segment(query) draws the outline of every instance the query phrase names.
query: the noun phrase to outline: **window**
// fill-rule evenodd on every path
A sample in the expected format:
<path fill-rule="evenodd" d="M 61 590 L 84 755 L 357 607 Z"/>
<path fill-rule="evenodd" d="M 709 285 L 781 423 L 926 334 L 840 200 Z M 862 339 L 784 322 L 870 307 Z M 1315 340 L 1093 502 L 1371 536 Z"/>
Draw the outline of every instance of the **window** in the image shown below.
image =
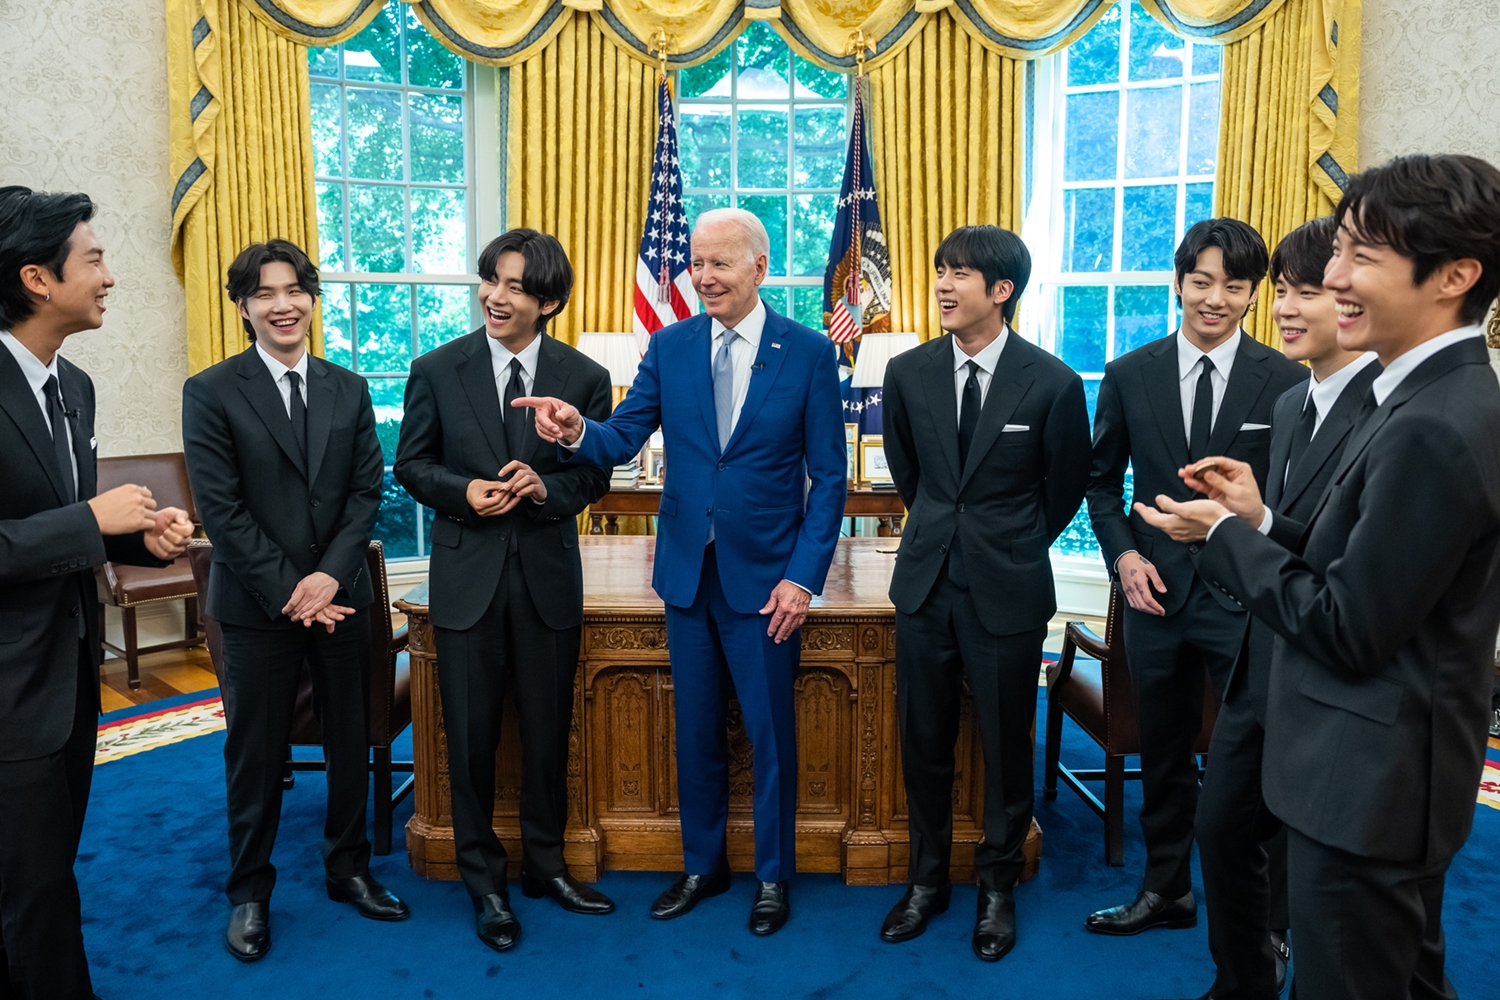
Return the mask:
<path fill-rule="evenodd" d="M 391 3 L 362 33 L 338 46 L 308 49 L 323 288 L 325 357 L 368 378 L 386 467 L 383 502 L 374 532 L 392 559 L 426 556 L 431 510 L 420 510 L 391 474 L 402 415 L 406 377 L 413 357 L 479 326 L 472 268 L 476 250 L 475 159 L 475 68 L 440 46 L 420 24 L 408 5 Z"/>
<path fill-rule="evenodd" d="M 1038 66 L 1034 99 L 1039 134 L 1032 151 L 1036 184 L 1023 229 L 1035 261 L 1035 275 L 1021 316 L 1023 333 L 1063 359 L 1083 376 L 1091 419 L 1104 366 L 1109 360 L 1173 331 L 1178 321 L 1172 287 L 1174 250 L 1187 226 L 1211 216 L 1219 127 L 1221 49 L 1217 46 L 1187 41 L 1170 33 L 1133 0 L 1114 6 L 1084 37 Z M 1063 553 L 1097 557 L 1098 547 L 1083 510 L 1057 543 Z"/>
<path fill-rule="evenodd" d="M 823 329 L 822 285 L 831 240 L 846 151 L 849 108 L 848 75 L 822 69 L 796 55 L 765 21 L 756 21 L 711 61 L 678 72 L 679 138 L 685 202 L 690 226 L 702 211 L 717 207 L 742 207 L 760 217 L 770 236 L 769 272 L 760 294 L 773 309 L 815 329 Z"/>

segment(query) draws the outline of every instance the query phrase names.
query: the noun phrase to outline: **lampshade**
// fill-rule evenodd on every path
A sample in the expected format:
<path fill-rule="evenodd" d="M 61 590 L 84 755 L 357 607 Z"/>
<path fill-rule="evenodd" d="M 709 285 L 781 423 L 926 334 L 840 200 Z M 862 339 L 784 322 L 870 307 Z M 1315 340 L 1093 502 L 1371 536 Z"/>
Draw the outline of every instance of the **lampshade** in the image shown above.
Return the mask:
<path fill-rule="evenodd" d="M 635 334 L 631 332 L 584 332 L 579 334 L 577 349 L 588 357 L 602 365 L 609 371 L 612 385 L 618 387 L 628 387 L 633 384 L 641 357 Z"/>
<path fill-rule="evenodd" d="M 919 344 L 919 336 L 913 332 L 894 332 L 890 333 L 866 333 L 860 339 L 860 345 L 851 382 L 852 386 L 858 388 L 877 388 L 883 385 L 887 366 L 891 358 Z"/>

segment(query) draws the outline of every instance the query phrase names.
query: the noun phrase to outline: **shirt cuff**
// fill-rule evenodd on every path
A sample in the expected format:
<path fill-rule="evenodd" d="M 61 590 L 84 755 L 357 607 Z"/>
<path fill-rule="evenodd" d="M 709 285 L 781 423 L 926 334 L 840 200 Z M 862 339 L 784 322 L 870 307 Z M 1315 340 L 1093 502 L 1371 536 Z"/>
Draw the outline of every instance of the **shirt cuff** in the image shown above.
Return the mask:
<path fill-rule="evenodd" d="M 1127 554 L 1138 553 L 1138 550 L 1132 549 L 1121 553 L 1121 554 L 1115 561 L 1113 569 L 1116 577 L 1119 575 L 1118 566 L 1119 561 Z"/>
<path fill-rule="evenodd" d="M 583 429 L 578 437 L 572 444 L 562 444 L 562 447 L 571 452 L 576 452 L 580 446 L 587 429 L 587 421 L 585 419 Z"/>
<path fill-rule="evenodd" d="M 1212 536 L 1217 528 L 1226 521 L 1235 517 L 1236 515 L 1232 513 L 1226 512 L 1210 527 L 1205 537 L 1205 541 L 1209 540 Z"/>
<path fill-rule="evenodd" d="M 811 590 L 803 585 L 794 581 L 786 580 L 802 590 L 810 596 L 815 596 Z"/>
<path fill-rule="evenodd" d="M 1257 530 L 1264 535 L 1269 536 L 1273 520 L 1273 513 L 1270 507 L 1263 505 L 1263 519 Z"/>

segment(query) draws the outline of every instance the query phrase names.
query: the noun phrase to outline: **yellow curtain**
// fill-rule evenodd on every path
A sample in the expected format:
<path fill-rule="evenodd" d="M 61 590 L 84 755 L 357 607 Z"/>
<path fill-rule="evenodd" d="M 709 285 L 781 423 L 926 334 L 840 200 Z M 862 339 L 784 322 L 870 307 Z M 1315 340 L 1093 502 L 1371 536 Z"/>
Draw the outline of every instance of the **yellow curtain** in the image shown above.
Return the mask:
<path fill-rule="evenodd" d="M 963 29 L 946 9 L 931 17 L 911 44 L 870 74 L 870 123 L 875 177 L 883 225 L 890 249 L 892 280 L 891 329 L 916 331 L 923 340 L 942 334 L 932 292 L 932 254 L 944 236 L 959 225 L 994 224 L 1019 232 L 1022 213 L 1022 171 L 1024 156 L 1024 63 L 998 54 Z"/>
<path fill-rule="evenodd" d="M 1288 232 L 1307 221 L 1330 213 L 1340 196 L 1346 174 L 1357 162 L 1357 128 L 1360 0 L 1287 0 L 1279 9 L 1245 37 L 1224 47 L 1221 122 L 1216 190 L 1216 213 L 1243 220 L 1256 228 L 1273 248 Z M 1273 291 L 1269 281 L 1261 289 L 1261 307 L 1248 319 L 1247 328 L 1256 338 L 1279 349 L 1282 342 L 1268 309 Z"/>
<path fill-rule="evenodd" d="M 168 0 L 170 101 L 172 174 L 177 180 L 173 195 L 172 254 L 177 272 L 187 291 L 187 334 L 190 371 L 196 372 L 244 349 L 249 343 L 239 318 L 224 289 L 228 265 L 245 245 L 278 236 L 296 242 L 316 260 L 318 245 L 306 49 L 273 33 L 238 0 Z M 321 326 L 315 314 L 313 329 L 314 352 L 322 352 Z"/>

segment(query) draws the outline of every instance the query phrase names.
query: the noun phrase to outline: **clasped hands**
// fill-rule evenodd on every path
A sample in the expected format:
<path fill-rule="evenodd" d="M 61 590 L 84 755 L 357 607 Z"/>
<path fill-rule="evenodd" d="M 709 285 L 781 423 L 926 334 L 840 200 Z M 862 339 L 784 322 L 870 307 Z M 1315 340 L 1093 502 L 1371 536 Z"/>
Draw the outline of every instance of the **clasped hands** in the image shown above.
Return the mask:
<path fill-rule="evenodd" d="M 508 513 L 524 498 L 530 497 L 537 504 L 545 503 L 548 493 L 544 480 L 531 467 L 518 460 L 513 460 L 498 472 L 496 480 L 472 480 L 466 488 L 466 502 L 480 517 L 491 517 Z"/>
<path fill-rule="evenodd" d="M 99 494 L 87 502 L 103 535 L 125 535 L 143 531 L 143 541 L 148 551 L 156 558 L 169 561 L 182 555 L 195 528 L 184 509 L 172 507 L 156 510 L 156 503 L 149 488 L 135 484 L 126 484 Z"/>

